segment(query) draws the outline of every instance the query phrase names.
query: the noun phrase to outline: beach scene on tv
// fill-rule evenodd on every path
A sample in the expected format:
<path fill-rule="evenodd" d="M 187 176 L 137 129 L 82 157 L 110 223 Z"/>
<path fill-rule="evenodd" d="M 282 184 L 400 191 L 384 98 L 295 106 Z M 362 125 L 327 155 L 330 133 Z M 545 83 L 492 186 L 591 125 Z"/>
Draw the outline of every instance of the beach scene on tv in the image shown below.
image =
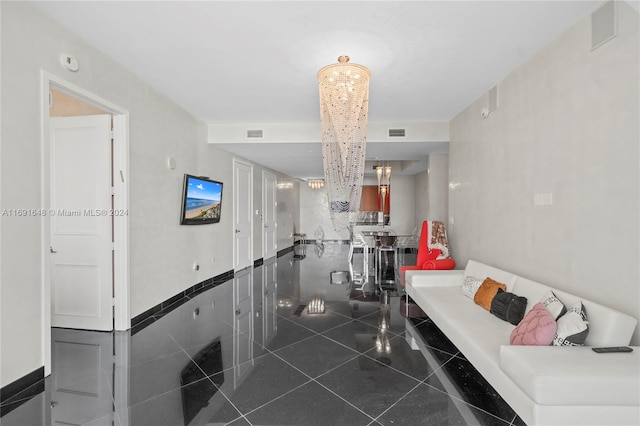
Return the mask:
<path fill-rule="evenodd" d="M 220 220 L 220 207 L 222 187 L 220 183 L 201 180 L 194 178 L 189 178 L 188 182 L 186 203 L 185 206 L 185 219 Z"/>

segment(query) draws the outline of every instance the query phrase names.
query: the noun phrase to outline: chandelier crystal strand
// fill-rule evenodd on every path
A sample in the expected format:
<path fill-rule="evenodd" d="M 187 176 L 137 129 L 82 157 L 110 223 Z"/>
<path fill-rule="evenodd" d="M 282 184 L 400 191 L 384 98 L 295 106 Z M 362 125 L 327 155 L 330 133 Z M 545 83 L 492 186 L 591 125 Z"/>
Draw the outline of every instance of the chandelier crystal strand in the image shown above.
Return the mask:
<path fill-rule="evenodd" d="M 329 208 L 333 225 L 337 232 L 345 235 L 350 232 L 350 212 L 359 212 L 365 162 L 370 72 L 365 66 L 348 63 L 349 56 L 340 56 L 337 64 L 326 66 L 318 72 L 322 134 L 322 146 L 326 191 L 328 196 Z"/>

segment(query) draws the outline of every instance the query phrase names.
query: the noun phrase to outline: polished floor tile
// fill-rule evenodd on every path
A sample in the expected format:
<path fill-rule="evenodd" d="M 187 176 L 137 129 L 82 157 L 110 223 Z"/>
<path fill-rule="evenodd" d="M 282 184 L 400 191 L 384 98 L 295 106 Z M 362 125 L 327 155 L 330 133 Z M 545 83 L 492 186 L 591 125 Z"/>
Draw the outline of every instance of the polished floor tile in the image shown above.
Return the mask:
<path fill-rule="evenodd" d="M 405 320 L 400 314 L 400 293 L 391 285 L 383 293 L 369 282 L 362 291 L 345 284 L 332 284 L 331 271 L 347 271 L 347 244 L 325 243 L 323 249 L 308 245 L 304 258 L 295 258 L 293 251 L 250 270 L 238 272 L 230 281 L 188 296 L 173 308 L 155 313 L 152 319 L 127 332 L 103 333 L 64 329 L 52 329 L 53 373 L 33 388 L 2 403 L 2 426 L 25 426 L 51 424 L 73 424 L 123 426 L 288 425 L 499 425 L 522 424 L 520 419 L 429 319 L 412 320 L 421 335 L 423 351 L 411 349 L 405 339 Z M 308 307 L 313 300 L 323 300 L 325 313 L 310 313 Z"/>

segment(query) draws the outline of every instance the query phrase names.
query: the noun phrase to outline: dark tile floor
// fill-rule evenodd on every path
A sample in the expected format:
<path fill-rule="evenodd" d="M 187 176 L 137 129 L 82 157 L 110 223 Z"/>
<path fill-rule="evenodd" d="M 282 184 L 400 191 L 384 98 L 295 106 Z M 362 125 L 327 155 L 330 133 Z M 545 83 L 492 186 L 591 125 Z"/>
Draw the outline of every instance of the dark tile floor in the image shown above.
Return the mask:
<path fill-rule="evenodd" d="M 330 272 L 347 270 L 347 245 L 326 243 L 323 252 L 309 245 L 303 258 L 291 252 L 251 270 L 238 273 L 234 279 L 192 297 L 172 311 L 158 313 L 145 328 L 125 332 L 105 333 L 53 328 L 53 373 L 26 396 L 3 402 L 2 426 L 54 424 L 135 426 L 222 425 L 506 425 L 523 423 L 429 319 L 412 321 L 424 338 L 424 352 L 411 350 L 404 337 L 405 321 L 399 312 L 399 294 L 390 287 L 388 304 L 381 303 L 380 294 L 369 284 L 364 291 L 353 290 L 349 284 L 331 284 Z M 308 313 L 314 299 L 324 300 L 325 313 Z"/>

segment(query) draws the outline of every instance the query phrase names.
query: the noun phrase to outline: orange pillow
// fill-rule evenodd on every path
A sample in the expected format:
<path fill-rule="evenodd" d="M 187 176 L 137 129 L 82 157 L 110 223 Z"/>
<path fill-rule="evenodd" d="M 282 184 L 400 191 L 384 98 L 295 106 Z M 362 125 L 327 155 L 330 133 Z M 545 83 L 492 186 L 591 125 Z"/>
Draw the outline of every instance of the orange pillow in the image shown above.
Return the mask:
<path fill-rule="evenodd" d="M 498 282 L 490 278 L 486 278 L 478 289 L 474 296 L 474 302 L 489 311 L 491 306 L 491 302 L 497 293 L 499 288 L 506 292 L 506 285 Z"/>

